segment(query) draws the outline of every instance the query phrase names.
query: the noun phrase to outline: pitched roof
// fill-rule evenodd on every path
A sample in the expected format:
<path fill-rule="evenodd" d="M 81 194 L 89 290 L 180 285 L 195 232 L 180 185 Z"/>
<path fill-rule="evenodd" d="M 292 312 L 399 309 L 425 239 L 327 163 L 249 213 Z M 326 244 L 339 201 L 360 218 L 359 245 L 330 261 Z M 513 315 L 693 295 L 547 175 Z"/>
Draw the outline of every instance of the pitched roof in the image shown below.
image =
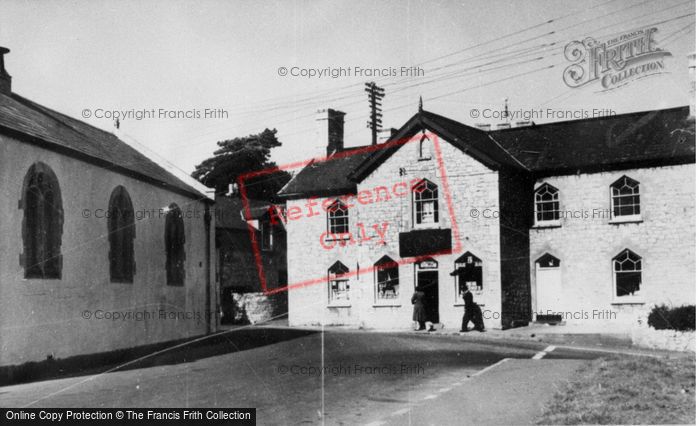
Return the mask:
<path fill-rule="evenodd" d="M 135 178 L 196 199 L 208 200 L 207 196 L 181 180 L 113 134 L 33 102 L 12 92 L 11 96 L 0 94 L 0 132 L 44 148 L 61 152 Z"/>
<path fill-rule="evenodd" d="M 471 127 L 429 111 L 421 110 L 416 114 L 385 143 L 387 149 L 378 150 L 365 161 L 351 174 L 351 178 L 356 181 L 360 181 L 375 169 L 401 147 L 412 136 L 422 129 L 431 131 L 464 152 L 469 154 L 476 159 L 492 169 L 507 167 L 524 170 L 524 166 L 498 143 L 491 138 L 487 132 Z"/>
<path fill-rule="evenodd" d="M 695 122 L 688 120 L 688 106 L 597 118 L 551 123 L 486 132 L 425 110 L 419 111 L 384 144 L 334 154 L 326 161 L 314 161 L 301 170 L 280 192 L 281 197 L 292 198 L 349 193 L 355 193 L 358 183 L 398 150 L 405 140 L 423 129 L 431 131 L 492 169 L 508 168 L 540 175 L 567 174 L 637 167 L 647 167 L 695 162 Z"/>
<path fill-rule="evenodd" d="M 246 215 L 245 206 L 242 199 L 238 197 L 230 197 L 221 195 L 217 195 L 215 199 L 215 222 L 217 228 L 244 230 L 248 230 L 248 225 L 245 219 Z M 248 199 L 248 206 L 250 210 L 251 218 L 259 218 L 268 212 L 271 205 L 269 202 L 262 200 Z"/>
<path fill-rule="evenodd" d="M 349 176 L 355 169 L 373 153 L 365 147 L 348 150 L 333 154 L 324 160 L 314 160 L 295 175 L 278 193 L 280 197 L 289 199 L 305 197 L 311 195 L 321 196 L 325 195 L 354 193 L 356 189 L 356 182 L 352 181 Z"/>
<path fill-rule="evenodd" d="M 695 161 L 695 124 L 687 120 L 689 111 L 688 107 L 675 108 L 632 113 L 605 117 L 553 123 L 493 131 L 488 133 L 531 171 L 541 175 L 564 174 L 625 168 L 687 163 Z"/>

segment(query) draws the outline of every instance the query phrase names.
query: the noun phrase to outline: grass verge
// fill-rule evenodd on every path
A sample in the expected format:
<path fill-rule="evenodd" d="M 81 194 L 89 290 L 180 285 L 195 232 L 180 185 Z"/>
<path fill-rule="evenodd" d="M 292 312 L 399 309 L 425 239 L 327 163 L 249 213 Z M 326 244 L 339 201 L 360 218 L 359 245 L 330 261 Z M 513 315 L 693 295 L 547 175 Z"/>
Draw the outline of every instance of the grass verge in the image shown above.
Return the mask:
<path fill-rule="evenodd" d="M 677 359 L 630 357 L 612 357 L 599 359 L 588 362 L 559 390 L 545 408 L 545 410 L 537 424 L 695 424 L 695 356 Z"/>

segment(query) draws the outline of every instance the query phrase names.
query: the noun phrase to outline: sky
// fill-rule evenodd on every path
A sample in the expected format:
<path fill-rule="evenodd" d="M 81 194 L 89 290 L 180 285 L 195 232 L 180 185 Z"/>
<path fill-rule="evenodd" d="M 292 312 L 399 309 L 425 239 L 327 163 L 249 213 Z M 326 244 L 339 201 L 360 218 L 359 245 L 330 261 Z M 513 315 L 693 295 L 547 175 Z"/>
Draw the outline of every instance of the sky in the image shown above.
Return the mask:
<path fill-rule="evenodd" d="M 678 0 L 398 1 L 295 1 L 31 1 L 4 0 L 0 14 L 0 45 L 12 50 L 4 59 L 15 93 L 106 130 L 115 131 L 110 110 L 133 115 L 121 119 L 119 131 L 138 141 L 138 148 L 159 157 L 188 173 L 217 148 L 216 142 L 276 127 L 282 147 L 274 149 L 273 158 L 279 165 L 325 154 L 317 133 L 316 111 L 328 107 L 346 112 L 346 146 L 368 145 L 372 139 L 366 124 L 370 112 L 363 83 L 373 81 L 385 89 L 384 128 L 401 127 L 417 110 L 420 95 L 425 109 L 467 124 L 502 122 L 492 112 L 503 110 L 506 98 L 510 112 L 544 111 L 534 122 L 560 121 L 563 114 L 592 114 L 595 110 L 622 113 L 689 105 L 688 53 L 695 52 L 695 1 Z M 662 72 L 605 92 L 599 82 L 572 89 L 563 82 L 564 71 L 569 64 L 563 51 L 567 43 L 592 38 L 601 42 L 639 29 L 655 28 L 656 46 L 668 52 Z M 401 77 L 401 67 L 420 67 L 423 72 Z M 156 110 L 154 116 L 136 119 L 137 112 Z M 308 77 L 312 69 L 326 75 Z M 178 113 L 185 118 L 167 117 Z"/>

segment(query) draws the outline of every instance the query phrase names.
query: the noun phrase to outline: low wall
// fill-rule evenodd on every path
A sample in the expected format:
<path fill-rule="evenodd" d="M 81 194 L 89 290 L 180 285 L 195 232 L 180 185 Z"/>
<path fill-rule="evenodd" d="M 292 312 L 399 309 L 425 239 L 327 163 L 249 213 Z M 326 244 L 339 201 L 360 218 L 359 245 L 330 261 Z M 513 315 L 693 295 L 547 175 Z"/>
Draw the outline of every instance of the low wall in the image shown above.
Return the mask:
<path fill-rule="evenodd" d="M 249 293 L 230 292 L 232 299 L 231 305 L 224 314 L 228 322 L 236 324 L 254 324 L 264 322 L 287 314 L 287 297 L 286 293 L 280 293 L 266 296 L 263 292 Z"/>
<path fill-rule="evenodd" d="M 684 332 L 672 330 L 659 330 L 649 327 L 640 327 L 632 331 L 631 336 L 634 345 L 647 348 L 680 351 L 695 352 L 696 348 L 695 331 L 688 331 Z"/>

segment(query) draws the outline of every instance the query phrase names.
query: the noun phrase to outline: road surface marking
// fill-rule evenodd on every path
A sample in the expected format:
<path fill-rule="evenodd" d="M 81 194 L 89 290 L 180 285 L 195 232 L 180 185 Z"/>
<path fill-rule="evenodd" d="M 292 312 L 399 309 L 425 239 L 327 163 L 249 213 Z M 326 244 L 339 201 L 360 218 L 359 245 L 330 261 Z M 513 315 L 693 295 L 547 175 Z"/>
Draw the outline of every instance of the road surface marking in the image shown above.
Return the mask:
<path fill-rule="evenodd" d="M 428 395 L 423 398 L 423 400 L 428 400 L 437 398 L 437 395 L 431 395 L 433 394 L 429 395 Z"/>
<path fill-rule="evenodd" d="M 484 373 L 506 362 L 510 360 L 510 358 L 503 358 L 503 359 L 494 364 L 491 365 L 483 369 L 472 375 L 471 374 L 471 378 L 479 376 Z"/>
<path fill-rule="evenodd" d="M 451 388 L 442 388 L 437 391 L 440 393 L 442 393 L 447 392 L 451 390 Z"/>
<path fill-rule="evenodd" d="M 380 426 L 386 424 L 386 422 L 384 421 L 376 421 L 369 423 L 364 426 Z"/>
<path fill-rule="evenodd" d="M 392 417 L 399 416 L 400 416 L 409 412 L 411 410 L 408 408 L 404 408 L 406 409 L 401 409 L 396 411 L 391 414 Z"/>
<path fill-rule="evenodd" d="M 532 359 L 537 360 L 542 359 L 545 355 L 546 357 L 547 353 L 551 352 L 556 349 L 556 347 L 551 345 L 539 352 L 535 354 L 532 358 Z"/>

